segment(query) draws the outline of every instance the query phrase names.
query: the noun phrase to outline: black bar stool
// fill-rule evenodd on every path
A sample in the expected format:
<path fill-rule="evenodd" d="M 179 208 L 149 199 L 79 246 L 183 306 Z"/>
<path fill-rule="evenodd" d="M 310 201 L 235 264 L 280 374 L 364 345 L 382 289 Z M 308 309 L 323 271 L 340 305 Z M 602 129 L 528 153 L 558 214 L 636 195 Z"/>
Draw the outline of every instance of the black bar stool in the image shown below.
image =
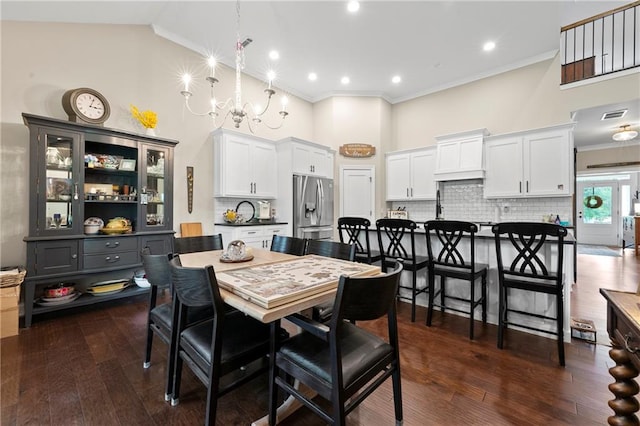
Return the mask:
<path fill-rule="evenodd" d="M 563 250 L 564 238 L 567 234 L 567 229 L 555 224 L 537 222 L 496 223 L 492 228 L 495 238 L 499 280 L 499 309 L 498 348 L 503 349 L 504 332 L 508 325 L 512 325 L 557 336 L 557 341 L 560 365 L 565 366 L 563 322 L 564 311 L 563 300 Z M 509 308 L 510 289 L 537 292 L 556 296 L 556 316 L 552 317 L 542 313 Z M 508 313 L 515 313 L 548 320 L 556 320 L 556 331 L 515 322 L 509 319 Z M 554 251 L 558 259 L 552 263 L 550 259 Z"/>
<path fill-rule="evenodd" d="M 487 303 L 486 281 L 488 268 L 488 264 L 476 264 L 475 259 L 475 234 L 478 230 L 476 225 L 470 222 L 458 221 L 432 220 L 425 223 L 426 237 L 429 260 L 428 272 L 429 300 L 426 325 L 431 326 L 434 306 L 440 306 L 442 313 L 446 309 L 458 312 L 469 314 L 470 318 L 469 335 L 470 340 L 474 338 L 474 315 L 476 307 L 481 306 L 483 323 L 486 323 L 487 317 L 486 311 Z M 454 296 L 446 294 L 446 278 L 451 278 L 469 281 L 470 287 L 470 294 L 469 298 Z M 469 310 L 464 310 L 446 305 L 446 298 L 469 303 Z M 435 275 L 440 275 L 440 304 L 435 303 Z M 469 242 L 470 255 L 466 262 L 461 250 L 460 243 L 464 240 Z M 432 237 L 436 236 L 441 245 L 440 251 L 434 256 Z M 481 277 L 481 293 L 480 298 L 476 299 L 475 294 L 476 280 Z"/>
<path fill-rule="evenodd" d="M 415 230 L 417 226 L 415 222 L 407 219 L 393 219 L 385 218 L 376 220 L 377 235 L 381 257 L 381 263 L 382 271 L 386 273 L 387 267 L 395 265 L 395 259 L 402 259 L 404 269 L 412 272 L 412 286 L 398 286 L 402 289 L 406 289 L 411 291 L 411 297 L 409 298 L 398 293 L 398 298 L 410 300 L 412 305 L 411 318 L 412 322 L 415 322 L 416 300 L 417 294 L 428 292 L 428 285 L 420 289 L 417 288 L 417 272 L 422 269 L 426 268 L 428 264 L 428 258 L 424 256 L 420 256 L 416 255 L 415 246 Z M 387 237 L 387 242 L 383 244 L 383 235 Z M 409 238 L 404 239 L 405 235 Z"/>
<path fill-rule="evenodd" d="M 370 247 L 369 229 L 370 223 L 369 219 L 358 217 L 340 217 L 338 220 L 338 230 L 340 242 L 350 244 L 354 244 L 356 248 L 356 262 L 371 264 L 380 260 L 382 255 L 377 251 L 372 251 Z M 363 234 L 364 243 L 361 239 L 361 234 Z"/>

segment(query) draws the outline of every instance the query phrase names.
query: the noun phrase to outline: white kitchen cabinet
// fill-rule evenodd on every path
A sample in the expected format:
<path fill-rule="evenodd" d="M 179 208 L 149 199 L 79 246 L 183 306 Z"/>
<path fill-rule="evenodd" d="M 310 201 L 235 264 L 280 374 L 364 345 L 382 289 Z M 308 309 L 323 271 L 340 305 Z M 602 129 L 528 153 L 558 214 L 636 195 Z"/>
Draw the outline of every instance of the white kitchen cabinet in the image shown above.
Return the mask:
<path fill-rule="evenodd" d="M 225 245 L 234 240 L 243 240 L 247 246 L 263 249 L 270 250 L 271 246 L 271 242 L 274 235 L 286 235 L 287 229 L 287 225 L 248 225 L 234 226 L 216 225 L 216 231 L 222 234 L 223 241 Z"/>
<path fill-rule="evenodd" d="M 492 137 L 485 142 L 485 171 L 484 192 L 485 198 L 524 197 L 543 197 L 570 196 L 572 192 L 573 161 L 572 156 L 573 145 L 572 132 L 573 124 L 568 124 L 547 128 Z"/>
<path fill-rule="evenodd" d="M 436 155 L 436 151 L 435 147 L 410 151 L 391 153 L 387 154 L 386 161 L 386 185 L 387 201 L 414 200 L 426 200 L 435 199 L 436 195 L 436 182 L 434 178 Z"/>
<path fill-rule="evenodd" d="M 483 142 L 485 137 L 489 134 L 486 128 L 472 131 L 437 137 L 436 163 L 434 176 L 437 181 L 443 181 L 467 179 L 476 179 L 484 177 L 483 149 Z"/>
<path fill-rule="evenodd" d="M 277 156 L 276 147 L 273 142 L 252 136 L 230 131 L 225 129 L 221 129 L 214 132 L 214 196 L 219 197 L 232 197 L 272 199 L 277 197 Z"/>
<path fill-rule="evenodd" d="M 306 145 L 299 143 L 292 143 L 291 147 L 293 154 L 293 173 L 298 174 L 327 177 L 333 177 L 333 168 L 329 171 L 329 159 L 327 155 L 328 150 L 314 146 Z"/>

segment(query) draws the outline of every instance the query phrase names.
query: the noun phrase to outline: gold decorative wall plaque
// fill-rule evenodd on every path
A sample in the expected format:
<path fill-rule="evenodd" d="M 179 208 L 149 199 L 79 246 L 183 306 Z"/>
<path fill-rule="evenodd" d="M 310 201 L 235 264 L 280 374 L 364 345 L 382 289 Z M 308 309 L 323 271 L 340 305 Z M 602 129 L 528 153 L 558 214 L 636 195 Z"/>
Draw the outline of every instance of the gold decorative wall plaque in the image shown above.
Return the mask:
<path fill-rule="evenodd" d="M 353 143 L 345 144 L 339 147 L 339 153 L 346 157 L 359 158 L 370 157 L 375 155 L 376 148 L 369 144 Z"/>

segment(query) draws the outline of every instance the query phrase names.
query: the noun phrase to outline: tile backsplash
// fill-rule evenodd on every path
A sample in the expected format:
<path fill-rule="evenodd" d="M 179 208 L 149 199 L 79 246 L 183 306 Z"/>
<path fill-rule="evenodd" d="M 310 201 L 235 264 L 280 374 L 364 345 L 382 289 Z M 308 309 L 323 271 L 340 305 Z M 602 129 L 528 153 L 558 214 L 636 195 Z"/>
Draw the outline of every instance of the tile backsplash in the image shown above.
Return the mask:
<path fill-rule="evenodd" d="M 562 221 L 571 221 L 572 210 L 572 197 L 566 197 L 484 199 L 483 194 L 483 181 L 479 179 L 472 180 L 448 181 L 440 183 L 442 215 L 445 219 L 479 222 L 490 221 L 494 222 L 505 221 L 542 221 L 543 217 L 552 213 L 554 217 L 558 214 Z M 435 218 L 435 201 L 399 201 L 391 203 L 391 209 L 406 207 L 410 219 L 418 222 Z"/>

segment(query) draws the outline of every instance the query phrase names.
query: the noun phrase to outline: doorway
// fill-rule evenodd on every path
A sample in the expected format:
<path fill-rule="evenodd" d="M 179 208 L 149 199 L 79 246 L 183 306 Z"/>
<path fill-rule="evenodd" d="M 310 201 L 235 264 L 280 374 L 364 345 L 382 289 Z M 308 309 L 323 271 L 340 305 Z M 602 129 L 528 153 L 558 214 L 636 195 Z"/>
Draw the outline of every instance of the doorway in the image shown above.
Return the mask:
<path fill-rule="evenodd" d="M 576 198 L 576 206 L 577 218 L 576 222 L 577 240 L 579 244 L 592 244 L 612 246 L 620 245 L 619 236 L 619 223 L 620 219 L 619 202 L 619 182 L 615 180 L 583 180 L 579 179 L 577 183 Z"/>
<path fill-rule="evenodd" d="M 373 224 L 375 221 L 374 215 L 375 207 L 375 166 L 372 165 L 358 166 L 345 165 L 340 167 L 341 191 L 340 216 L 362 217 L 369 219 Z"/>

